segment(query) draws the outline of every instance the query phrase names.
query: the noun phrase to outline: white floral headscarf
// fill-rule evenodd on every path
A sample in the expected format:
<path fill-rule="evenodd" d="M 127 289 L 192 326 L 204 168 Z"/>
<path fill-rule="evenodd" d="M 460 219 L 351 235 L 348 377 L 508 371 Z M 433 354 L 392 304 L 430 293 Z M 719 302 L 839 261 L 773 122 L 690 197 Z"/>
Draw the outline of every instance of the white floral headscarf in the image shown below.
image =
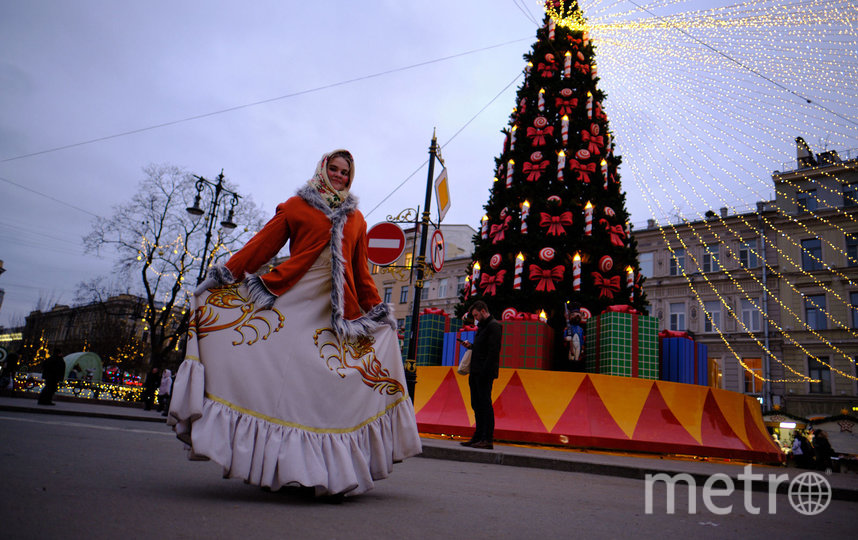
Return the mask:
<path fill-rule="evenodd" d="M 314 175 L 308 182 L 311 185 L 321 194 L 331 208 L 336 208 L 348 197 L 350 188 L 354 177 L 355 171 L 354 160 L 350 152 L 344 149 L 337 149 L 323 155 L 316 168 Z M 347 155 L 349 163 L 349 179 L 345 188 L 341 190 L 337 190 L 333 187 L 327 174 L 327 165 L 329 160 L 333 155 L 338 153 Z"/>

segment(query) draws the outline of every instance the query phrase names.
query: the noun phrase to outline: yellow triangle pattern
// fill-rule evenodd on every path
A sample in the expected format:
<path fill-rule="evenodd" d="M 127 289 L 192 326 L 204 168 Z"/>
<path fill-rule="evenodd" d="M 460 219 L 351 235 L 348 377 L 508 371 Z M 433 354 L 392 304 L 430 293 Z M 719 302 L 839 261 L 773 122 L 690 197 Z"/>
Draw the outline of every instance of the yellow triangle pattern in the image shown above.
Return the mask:
<path fill-rule="evenodd" d="M 558 421 L 576 393 L 586 374 L 582 373 L 560 372 L 555 372 L 536 370 L 527 370 L 521 369 L 518 373 L 530 401 L 549 433 Z M 549 387 L 553 391 L 546 391 Z"/>
<path fill-rule="evenodd" d="M 468 375 L 460 375 L 456 372 L 456 381 L 463 400 L 470 425 L 475 425 L 475 416 L 473 410 L 470 405 L 470 392 L 468 379 Z M 457 368 L 449 368 L 454 370 Z M 497 385 L 497 380 L 494 384 Z"/>
<path fill-rule="evenodd" d="M 629 378 L 621 384 L 616 383 L 616 377 L 593 374 L 589 374 L 590 378 L 604 405 L 622 430 L 628 437 L 632 438 L 639 417 L 654 382 L 652 380 Z"/>
<path fill-rule="evenodd" d="M 722 413 L 732 429 L 741 440 L 749 447 L 750 445 L 744 422 L 744 399 L 736 399 L 736 394 L 728 391 L 712 388 L 712 393 Z"/>
<path fill-rule="evenodd" d="M 698 385 L 682 384 L 663 381 L 657 381 L 656 384 L 668 407 L 680 423 L 698 443 L 702 443 L 702 412 L 708 388 Z"/>
<path fill-rule="evenodd" d="M 444 366 L 417 366 L 417 383 L 415 387 L 414 405 L 415 413 L 420 411 L 437 391 L 441 383 L 451 368 Z"/>

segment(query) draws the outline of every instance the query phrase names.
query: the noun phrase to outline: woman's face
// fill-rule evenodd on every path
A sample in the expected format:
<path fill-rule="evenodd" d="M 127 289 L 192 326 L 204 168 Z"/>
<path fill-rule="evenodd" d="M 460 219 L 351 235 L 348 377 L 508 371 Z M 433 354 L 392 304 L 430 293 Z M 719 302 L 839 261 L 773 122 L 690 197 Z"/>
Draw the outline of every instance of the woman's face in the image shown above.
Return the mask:
<path fill-rule="evenodd" d="M 327 168 L 327 174 L 332 186 L 339 191 L 344 189 L 348 185 L 350 171 L 349 164 L 344 158 L 338 156 L 328 161 Z"/>

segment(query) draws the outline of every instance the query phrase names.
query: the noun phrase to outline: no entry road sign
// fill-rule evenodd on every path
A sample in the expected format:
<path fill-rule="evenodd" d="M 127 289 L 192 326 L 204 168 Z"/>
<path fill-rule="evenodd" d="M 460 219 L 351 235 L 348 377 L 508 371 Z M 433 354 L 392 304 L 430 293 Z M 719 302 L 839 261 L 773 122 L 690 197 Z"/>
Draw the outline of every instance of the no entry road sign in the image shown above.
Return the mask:
<path fill-rule="evenodd" d="M 381 266 L 386 266 L 395 262 L 403 253 L 405 246 L 405 236 L 403 231 L 398 225 L 387 222 L 380 222 L 369 229 L 367 234 L 368 242 L 368 258 L 371 263 Z"/>

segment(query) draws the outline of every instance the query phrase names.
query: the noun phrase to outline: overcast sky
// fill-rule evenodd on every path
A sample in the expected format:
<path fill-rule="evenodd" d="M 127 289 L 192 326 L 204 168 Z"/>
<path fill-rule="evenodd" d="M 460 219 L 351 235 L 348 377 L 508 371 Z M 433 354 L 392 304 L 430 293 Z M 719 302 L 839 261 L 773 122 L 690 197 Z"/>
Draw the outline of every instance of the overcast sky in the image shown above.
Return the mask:
<path fill-rule="evenodd" d="M 0 255 L 6 271 L 0 278 L 6 296 L 0 311 L 0 326 L 21 322 L 40 298 L 71 303 L 77 283 L 111 271 L 113 260 L 83 255 L 81 237 L 89 231 L 93 215 L 109 215 L 113 206 L 130 199 L 142 177 L 141 167 L 151 163 L 171 163 L 212 179 L 221 171 L 268 214 L 308 179 L 321 153 L 337 147 L 351 148 L 356 158 L 355 192 L 370 224 L 423 202 L 428 144 L 436 127 L 451 180 L 452 207 L 444 222 L 478 225 L 508 118 L 524 64 L 522 58 L 534 41 L 536 26 L 527 13 L 541 21 L 541 10 L 535 0 L 438 0 L 427 2 L 382 0 L 310 2 L 284 1 L 224 1 L 6 0 L 0 3 Z M 678 49 L 665 53 L 652 35 L 603 32 L 594 31 L 602 86 L 608 93 L 607 110 L 619 152 L 624 156 L 623 182 L 634 222 L 676 211 L 692 212 L 724 204 L 703 192 L 688 199 L 673 199 L 671 184 L 648 183 L 651 176 L 676 176 L 654 164 L 668 149 L 715 149 L 696 170 L 724 170 L 723 183 L 741 176 L 750 186 L 734 185 L 736 196 L 749 204 L 766 196 L 771 172 L 794 155 L 794 135 L 837 148 L 858 148 L 855 125 L 814 111 L 785 115 L 790 97 L 772 86 L 747 84 L 761 104 L 733 95 L 746 121 L 721 122 L 719 94 L 733 94 L 745 79 L 740 69 L 707 67 L 708 79 L 690 74 L 695 57 Z M 854 117 L 855 73 L 846 73 L 829 106 Z M 649 2 L 658 14 L 731 3 L 711 1 L 691 3 Z M 737 139 L 746 148 L 741 167 L 730 163 L 738 150 L 724 148 Z M 765 112 L 771 131 L 743 131 Z M 719 40 L 715 46 L 748 52 L 741 40 Z M 414 177 L 374 212 L 370 212 L 414 171 Z M 614 2 L 582 2 L 603 18 L 600 6 Z M 851 51 L 837 69 L 856 65 Z M 686 66 L 678 79 L 669 72 L 671 66 Z M 792 43 L 802 38 L 785 32 L 783 39 Z M 686 91 L 695 80 L 706 89 Z M 368 76 L 430 62 L 375 77 Z M 317 91 L 313 89 L 363 78 Z"/>

